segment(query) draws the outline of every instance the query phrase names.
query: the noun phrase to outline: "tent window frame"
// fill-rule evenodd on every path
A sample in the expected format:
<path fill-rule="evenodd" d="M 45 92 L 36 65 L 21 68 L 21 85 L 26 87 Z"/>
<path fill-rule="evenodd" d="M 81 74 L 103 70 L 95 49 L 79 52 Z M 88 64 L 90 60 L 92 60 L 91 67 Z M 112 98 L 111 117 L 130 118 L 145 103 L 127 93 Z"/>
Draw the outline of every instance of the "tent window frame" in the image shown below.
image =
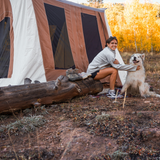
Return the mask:
<path fill-rule="evenodd" d="M 102 50 L 102 46 L 99 32 L 97 20 L 97 17 L 93 15 L 90 15 L 85 13 L 81 13 L 82 25 L 84 37 L 86 49 L 87 55 L 89 62 L 90 63 L 97 54 Z"/>
<path fill-rule="evenodd" d="M 2 21 L 0 21 L 0 78 L 7 78 L 8 76 L 9 67 L 10 63 L 10 58 L 11 46 L 10 41 L 11 43 L 10 36 L 10 28 L 11 22 L 10 17 L 4 17 Z"/>
<path fill-rule="evenodd" d="M 69 40 L 65 15 L 65 11 L 64 8 L 62 8 L 52 5 L 45 3 L 44 4 L 49 27 L 51 41 L 53 54 L 55 65 L 55 69 L 64 69 L 75 68 L 72 52 Z"/>

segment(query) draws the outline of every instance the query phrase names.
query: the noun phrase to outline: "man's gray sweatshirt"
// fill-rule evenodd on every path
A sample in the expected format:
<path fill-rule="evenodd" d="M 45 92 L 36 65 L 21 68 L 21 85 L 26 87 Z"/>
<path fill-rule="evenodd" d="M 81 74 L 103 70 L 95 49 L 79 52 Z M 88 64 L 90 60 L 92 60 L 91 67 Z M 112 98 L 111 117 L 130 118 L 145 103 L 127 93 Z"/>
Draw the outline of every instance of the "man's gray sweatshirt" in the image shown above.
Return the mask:
<path fill-rule="evenodd" d="M 115 51 L 111 50 L 109 47 L 105 47 L 102 51 L 98 53 L 89 65 L 87 71 L 87 73 L 92 73 L 99 70 L 110 67 L 112 67 L 118 70 L 131 71 L 136 71 L 137 66 L 122 64 L 116 64 L 112 63 L 115 61 L 116 54 Z"/>

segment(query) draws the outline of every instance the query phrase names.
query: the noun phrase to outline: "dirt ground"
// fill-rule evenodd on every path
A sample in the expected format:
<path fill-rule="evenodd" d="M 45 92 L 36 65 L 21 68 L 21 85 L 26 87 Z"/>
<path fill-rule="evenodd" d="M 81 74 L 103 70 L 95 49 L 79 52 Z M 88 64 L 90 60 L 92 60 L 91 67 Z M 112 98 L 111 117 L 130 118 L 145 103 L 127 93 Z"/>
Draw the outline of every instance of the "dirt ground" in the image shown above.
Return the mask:
<path fill-rule="evenodd" d="M 35 160 L 39 159 L 46 160 L 112 160 L 130 160 L 160 160 L 160 98 L 142 98 L 138 95 L 128 95 L 124 103 L 124 99 L 118 99 L 116 100 L 108 98 L 104 93 L 100 96 L 87 95 L 82 97 L 77 97 L 66 103 L 54 104 L 47 106 L 43 106 L 36 108 L 32 108 L 18 111 L 9 115 L 0 115 L 0 160 L 14 160 L 12 159 L 21 160 Z M 153 56 L 152 54 L 147 56 L 145 64 L 146 68 L 146 80 L 151 86 L 151 90 L 155 91 L 158 94 L 160 94 L 160 83 L 159 67 L 158 63 L 160 59 L 160 55 Z M 124 59 L 126 62 L 128 56 L 130 56 L 123 53 Z"/>

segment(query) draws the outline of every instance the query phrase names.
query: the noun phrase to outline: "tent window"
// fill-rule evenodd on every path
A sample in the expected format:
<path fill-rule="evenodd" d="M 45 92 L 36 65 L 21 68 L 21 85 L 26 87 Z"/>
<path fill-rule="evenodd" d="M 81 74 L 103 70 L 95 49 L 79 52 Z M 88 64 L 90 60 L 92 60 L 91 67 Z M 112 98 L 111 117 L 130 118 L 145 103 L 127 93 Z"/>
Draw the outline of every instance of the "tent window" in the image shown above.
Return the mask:
<path fill-rule="evenodd" d="M 89 62 L 90 63 L 97 54 L 98 53 L 102 50 L 102 47 L 99 34 L 97 22 L 96 16 L 86 14 L 82 13 L 81 14 L 83 29 L 84 37 L 85 41 L 86 49 Z"/>
<path fill-rule="evenodd" d="M 74 63 L 73 59 L 70 45 L 68 35 L 66 23 L 65 17 L 65 13 L 63 8 L 61 8 L 54 6 L 46 4 L 45 3 L 45 8 L 48 21 L 49 25 L 50 34 L 52 46 L 54 59 L 55 63 L 55 68 L 58 69 L 63 69 L 74 68 Z"/>
<path fill-rule="evenodd" d="M 9 35 L 10 31 L 10 19 L 9 17 L 5 17 L 0 23 L 0 78 L 7 78 L 8 74 L 9 67 L 10 57 L 10 33 Z"/>

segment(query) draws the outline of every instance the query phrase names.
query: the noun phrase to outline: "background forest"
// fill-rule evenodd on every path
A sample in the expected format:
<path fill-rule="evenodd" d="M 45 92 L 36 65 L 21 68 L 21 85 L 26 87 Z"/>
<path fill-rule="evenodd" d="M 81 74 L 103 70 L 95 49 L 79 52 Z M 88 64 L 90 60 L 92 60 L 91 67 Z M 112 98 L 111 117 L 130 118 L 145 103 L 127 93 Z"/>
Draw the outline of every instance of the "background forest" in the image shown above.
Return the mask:
<path fill-rule="evenodd" d="M 93 7 L 102 8 L 107 8 L 106 10 L 106 14 L 111 30 L 112 34 L 118 38 L 119 42 L 118 49 L 122 52 L 153 52 L 155 53 L 160 52 L 160 4 L 158 3 L 152 4 L 149 0 L 144 3 L 140 3 L 139 0 L 135 0 L 129 1 L 123 4 L 117 3 L 103 3 L 103 0 L 88 0 L 89 4 L 89 6 Z"/>

